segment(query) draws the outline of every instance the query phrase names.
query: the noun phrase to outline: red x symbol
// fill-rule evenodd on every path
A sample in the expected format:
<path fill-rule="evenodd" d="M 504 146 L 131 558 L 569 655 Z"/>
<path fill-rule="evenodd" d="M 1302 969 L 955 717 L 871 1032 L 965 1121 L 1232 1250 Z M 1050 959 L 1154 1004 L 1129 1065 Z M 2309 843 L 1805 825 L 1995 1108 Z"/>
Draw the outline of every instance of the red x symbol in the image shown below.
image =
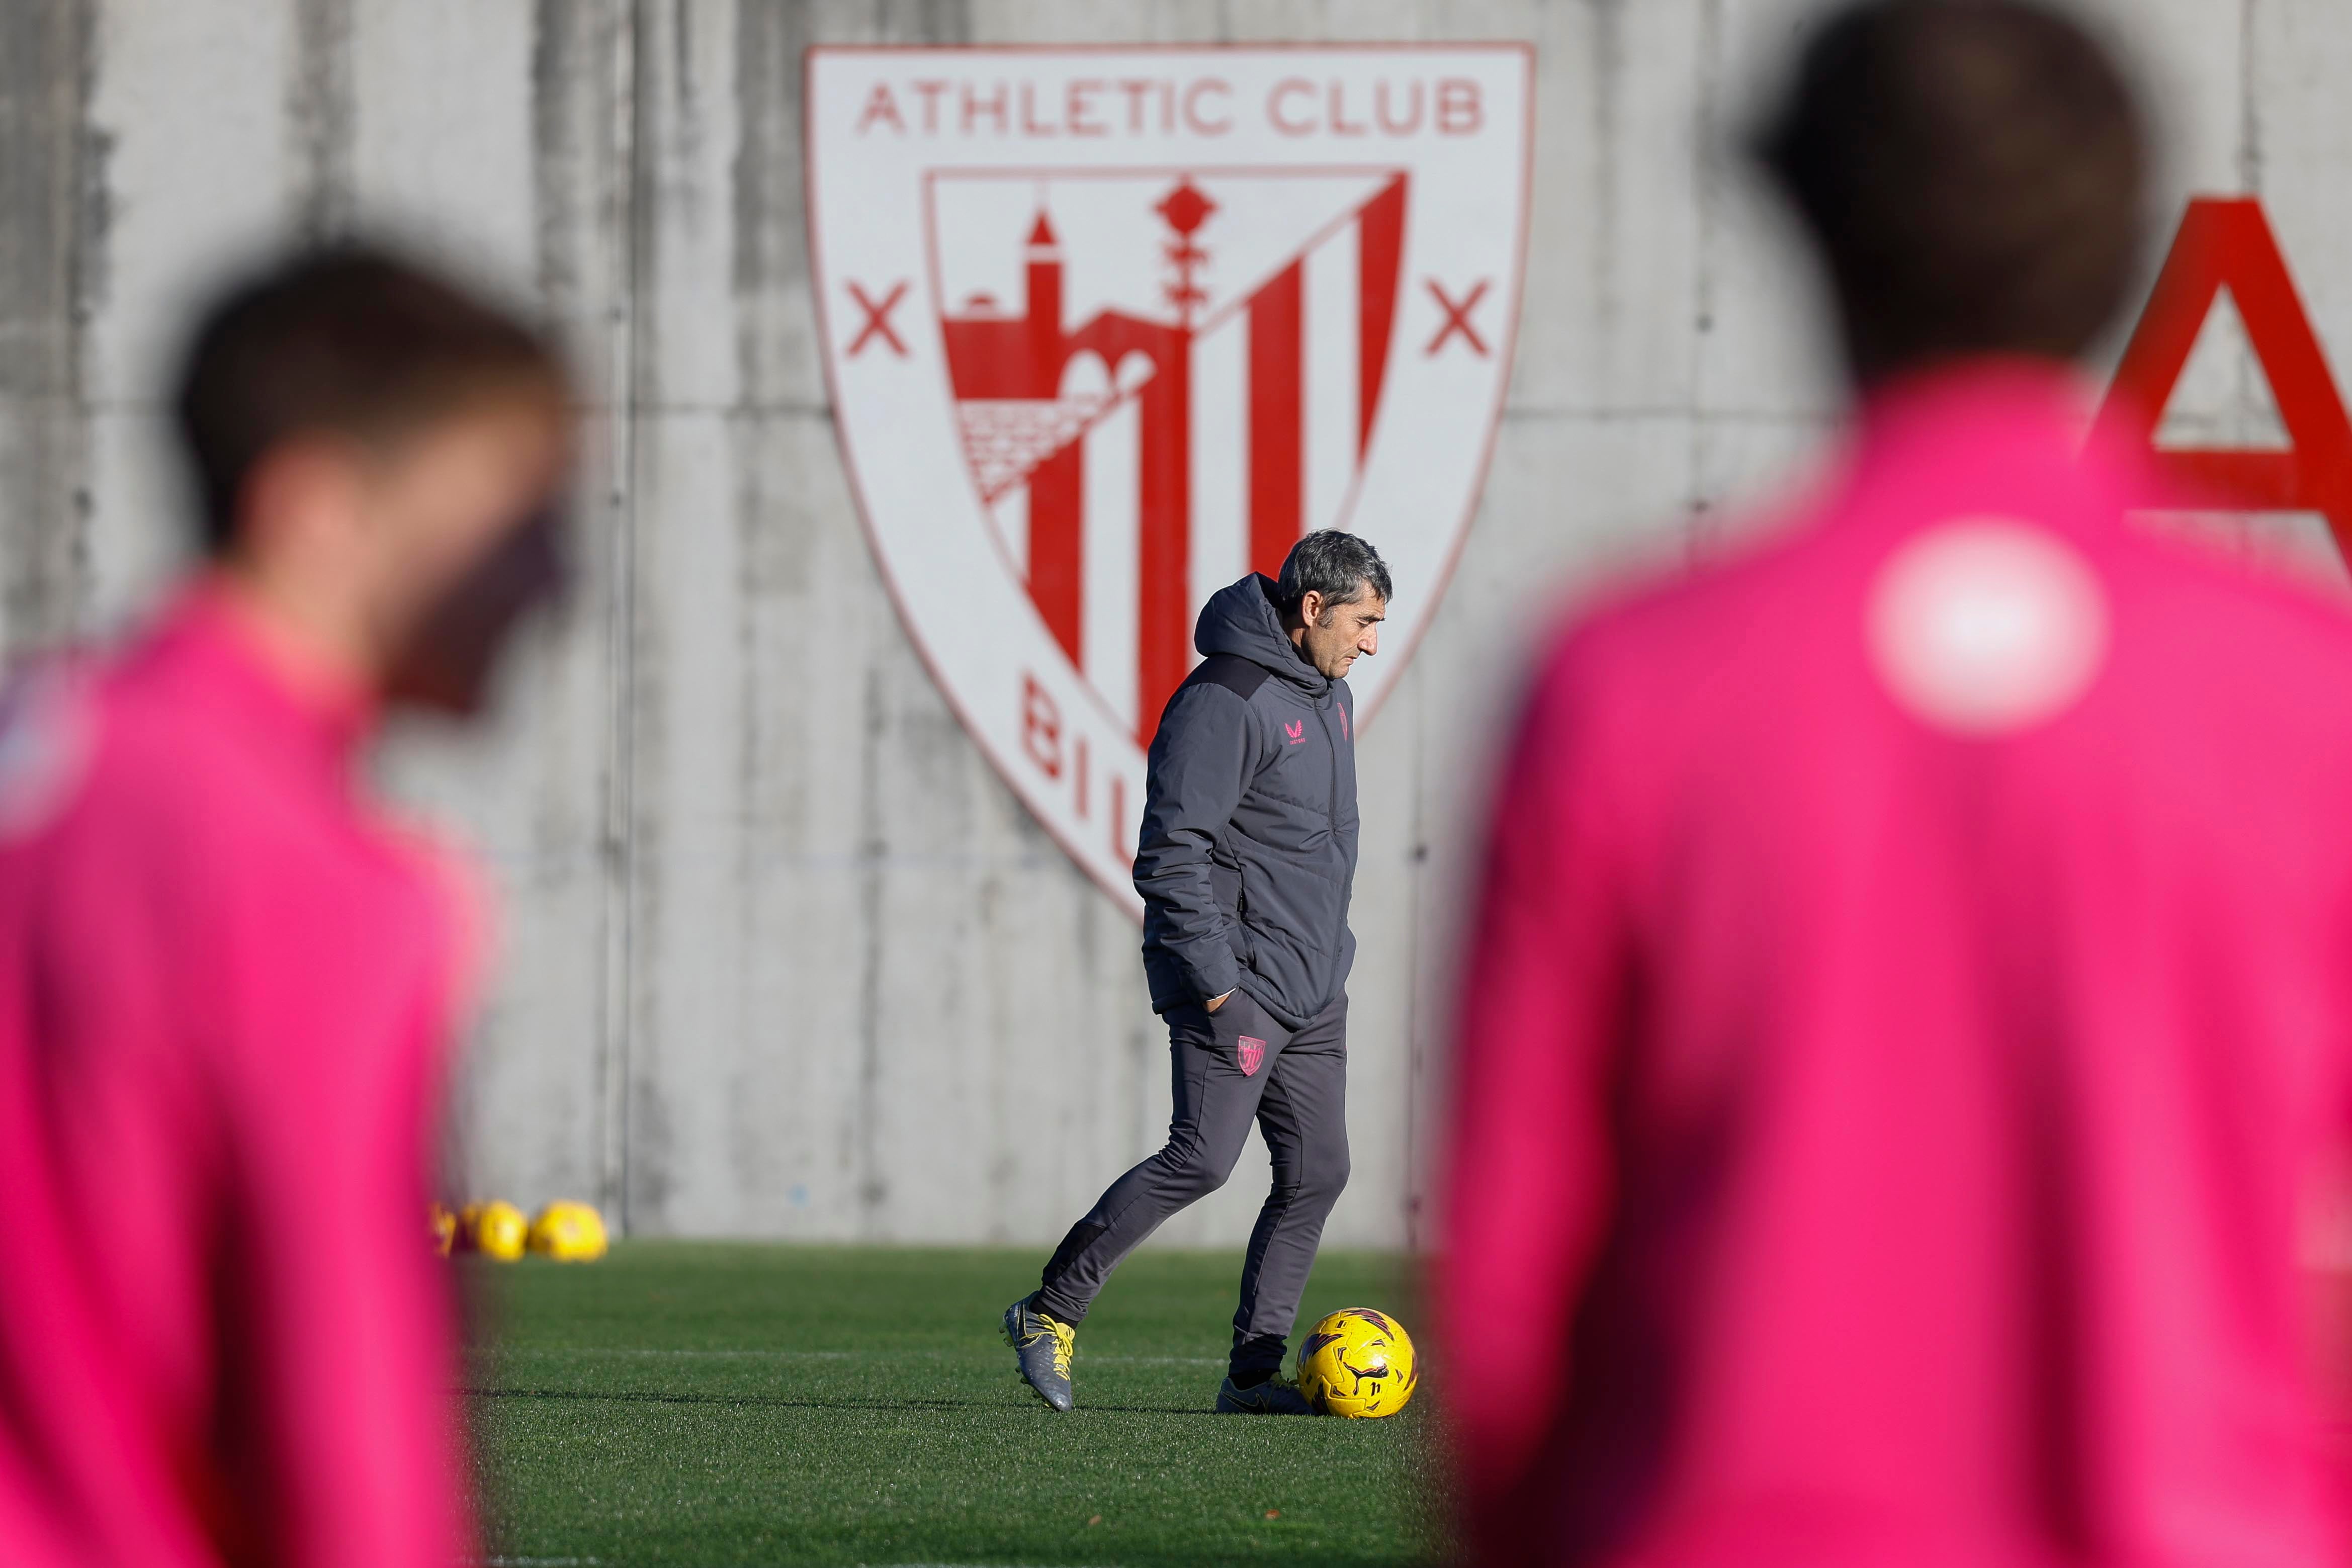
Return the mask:
<path fill-rule="evenodd" d="M 855 281 L 847 284 L 848 291 L 865 313 L 865 323 L 848 348 L 846 357 L 856 358 L 877 334 L 900 357 L 907 357 L 908 350 L 887 321 L 890 313 L 901 301 L 908 289 L 908 282 L 901 279 L 877 305 Z"/>
<path fill-rule="evenodd" d="M 1425 284 L 1446 315 L 1446 320 L 1425 350 L 1425 356 L 1434 357 L 1450 338 L 1457 332 L 1465 339 L 1475 353 L 1482 357 L 1488 354 L 1487 345 L 1474 328 L 1468 318 L 1484 298 L 1490 285 L 1490 279 L 1479 280 L 1458 303 L 1449 298 L 1436 279 L 1428 279 Z"/>

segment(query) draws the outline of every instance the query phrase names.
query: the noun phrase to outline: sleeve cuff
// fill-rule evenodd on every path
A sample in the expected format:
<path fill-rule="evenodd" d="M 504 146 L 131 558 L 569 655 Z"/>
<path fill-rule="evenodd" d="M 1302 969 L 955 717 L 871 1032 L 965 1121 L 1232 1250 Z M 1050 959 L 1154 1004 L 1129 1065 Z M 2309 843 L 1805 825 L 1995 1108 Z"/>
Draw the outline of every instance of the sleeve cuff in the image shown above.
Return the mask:
<path fill-rule="evenodd" d="M 1203 1003 L 1238 989 L 1240 974 L 1239 964 L 1229 963 L 1214 973 L 1194 969 L 1193 973 L 1195 985 L 1199 992 L 1198 1000 Z"/>

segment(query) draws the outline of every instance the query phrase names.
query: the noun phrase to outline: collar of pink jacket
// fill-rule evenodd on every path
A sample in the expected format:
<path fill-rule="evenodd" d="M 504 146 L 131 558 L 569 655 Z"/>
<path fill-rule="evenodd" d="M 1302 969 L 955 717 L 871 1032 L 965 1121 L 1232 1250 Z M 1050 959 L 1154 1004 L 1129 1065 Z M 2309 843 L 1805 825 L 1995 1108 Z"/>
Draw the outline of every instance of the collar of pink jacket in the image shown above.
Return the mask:
<path fill-rule="evenodd" d="M 1895 375 L 1867 389 L 1861 401 L 1861 425 L 1873 440 L 1933 433 L 1937 440 L 1949 440 L 1953 424 L 2016 423 L 2021 417 L 2063 425 L 2079 439 L 2089 431 L 2098 397 L 2096 387 L 2071 364 L 2031 356 L 1999 354 L 1949 360 Z"/>
<path fill-rule="evenodd" d="M 362 684 L 320 659 L 308 658 L 261 623 L 231 589 L 209 575 L 187 583 L 168 605 L 142 654 L 193 678 L 207 706 L 341 801 L 356 822 L 433 885 L 448 918 L 453 940 L 447 991 L 451 1016 L 463 1017 L 477 1005 L 498 943 L 497 901 L 492 885 L 472 848 L 437 824 L 378 802 L 366 788 L 353 789 L 354 760 L 377 731 L 382 705 Z"/>
<path fill-rule="evenodd" d="M 203 668 L 208 689 L 235 706 L 240 715 L 317 757 L 321 763 L 338 773 L 347 771 L 355 753 L 376 730 L 380 710 L 375 695 L 351 674 L 305 652 L 268 629 L 227 585 L 207 574 L 184 586 L 163 614 L 156 641 L 158 650 Z"/>
<path fill-rule="evenodd" d="M 2042 478 L 2068 494 L 2087 480 L 2103 488 L 2119 483 L 2126 496 L 2155 496 L 2147 455 L 2095 426 L 2098 389 L 2071 364 L 2023 356 L 1986 356 L 1945 363 L 1888 380 L 1865 392 L 1850 432 L 1846 461 L 1838 467 L 1849 503 L 1856 491 L 1968 492 L 1985 473 Z M 2061 508 L 2041 521 L 2062 528 L 2112 527 L 2118 520 L 2115 507 Z M 1871 515 L 1881 508 L 1832 506 L 1835 515 Z"/>

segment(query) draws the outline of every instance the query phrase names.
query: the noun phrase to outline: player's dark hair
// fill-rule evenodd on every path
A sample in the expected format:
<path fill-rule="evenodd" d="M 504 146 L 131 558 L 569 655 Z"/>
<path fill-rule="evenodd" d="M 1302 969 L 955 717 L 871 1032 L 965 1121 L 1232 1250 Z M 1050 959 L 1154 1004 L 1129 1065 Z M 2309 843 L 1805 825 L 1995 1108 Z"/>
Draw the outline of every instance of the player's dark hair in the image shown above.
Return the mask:
<path fill-rule="evenodd" d="M 1295 610 L 1308 591 L 1320 594 L 1328 604 L 1350 604 L 1360 598 L 1367 590 L 1385 603 L 1392 595 L 1389 570 L 1372 545 L 1359 537 L 1332 528 L 1308 532 L 1293 546 L 1281 567 L 1275 598 L 1283 610 Z"/>
<path fill-rule="evenodd" d="M 196 479 L 205 546 L 217 556 L 234 544 L 242 490 L 254 467 L 267 453 L 292 437 L 324 433 L 386 446 L 475 405 L 502 397 L 539 397 L 559 405 L 566 395 L 566 378 L 555 349 L 532 329 L 441 277 L 384 252 L 356 247 L 299 254 L 234 286 L 203 314 L 184 357 L 173 405 L 177 426 Z"/>
<path fill-rule="evenodd" d="M 1851 363 L 1864 383 L 1936 359 L 2001 352 L 2067 359 L 2087 349 L 2125 302 L 2142 236 L 2147 156 L 2140 115 L 2126 79 L 2104 48 L 2075 22 L 2028 0 L 1867 0 L 1832 16 L 1804 50 L 1790 87 L 1755 140 L 1754 152 L 1788 195 L 1823 252 L 1840 305 Z"/>

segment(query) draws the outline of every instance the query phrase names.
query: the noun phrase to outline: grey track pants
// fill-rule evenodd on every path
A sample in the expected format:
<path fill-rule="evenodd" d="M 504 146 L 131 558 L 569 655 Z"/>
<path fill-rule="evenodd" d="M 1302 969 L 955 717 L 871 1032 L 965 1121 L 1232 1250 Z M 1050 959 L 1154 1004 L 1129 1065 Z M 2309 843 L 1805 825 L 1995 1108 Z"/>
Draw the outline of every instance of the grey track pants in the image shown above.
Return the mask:
<path fill-rule="evenodd" d="M 1219 1187 L 1229 1178 L 1255 1120 L 1272 1155 L 1272 1185 L 1249 1242 L 1234 1325 L 1233 1365 L 1238 1373 L 1279 1365 L 1326 1220 L 1349 1175 L 1345 1105 L 1347 997 L 1343 995 L 1297 1032 L 1286 1029 L 1242 991 L 1213 1014 L 1192 1004 L 1164 1015 L 1171 1032 L 1174 1106 L 1167 1145 L 1118 1178 L 1067 1235 L 1045 1268 L 1037 1307 L 1065 1322 L 1078 1323 L 1118 1262 L 1171 1215 Z"/>

